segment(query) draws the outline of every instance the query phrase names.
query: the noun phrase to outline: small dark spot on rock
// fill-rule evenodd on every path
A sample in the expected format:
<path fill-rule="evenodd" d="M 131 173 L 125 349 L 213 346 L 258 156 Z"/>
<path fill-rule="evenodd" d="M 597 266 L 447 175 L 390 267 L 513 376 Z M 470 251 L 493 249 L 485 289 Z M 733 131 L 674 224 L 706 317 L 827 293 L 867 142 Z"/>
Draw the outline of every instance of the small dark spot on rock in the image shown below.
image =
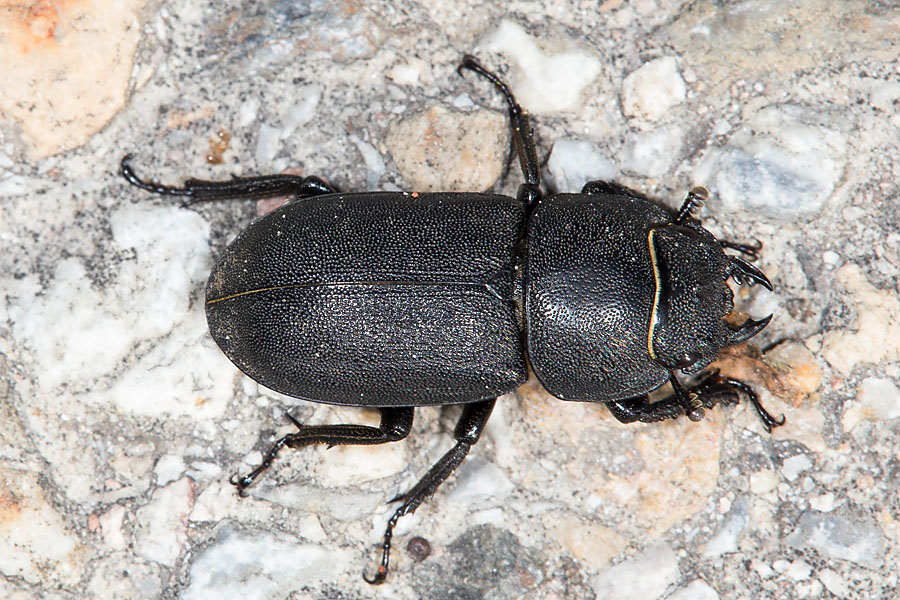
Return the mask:
<path fill-rule="evenodd" d="M 414 561 L 418 562 L 422 562 L 431 554 L 432 550 L 430 543 L 425 538 L 417 536 L 410 539 L 407 545 L 407 552 Z"/>

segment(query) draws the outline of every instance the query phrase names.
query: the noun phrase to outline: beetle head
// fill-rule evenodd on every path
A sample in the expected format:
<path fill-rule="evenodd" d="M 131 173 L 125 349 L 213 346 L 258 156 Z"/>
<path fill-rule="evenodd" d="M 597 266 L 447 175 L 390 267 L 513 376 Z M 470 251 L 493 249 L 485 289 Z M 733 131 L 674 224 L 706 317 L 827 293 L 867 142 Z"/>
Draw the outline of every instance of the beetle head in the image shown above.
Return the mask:
<path fill-rule="evenodd" d="M 754 336 L 767 325 L 772 315 L 758 321 L 750 319 L 738 327 L 730 326 L 723 318 L 733 310 L 733 295 L 725 280 L 732 276 L 739 283 L 750 285 L 758 283 L 771 290 L 771 283 L 759 269 L 736 257 L 726 255 L 717 239 L 700 226 L 687 222 L 677 224 L 673 223 L 653 228 L 650 232 L 648 238 L 656 285 L 656 290 L 647 341 L 649 353 L 656 362 L 672 370 L 679 369 L 687 373 L 696 372 L 714 360 L 722 348 L 742 342 Z"/>

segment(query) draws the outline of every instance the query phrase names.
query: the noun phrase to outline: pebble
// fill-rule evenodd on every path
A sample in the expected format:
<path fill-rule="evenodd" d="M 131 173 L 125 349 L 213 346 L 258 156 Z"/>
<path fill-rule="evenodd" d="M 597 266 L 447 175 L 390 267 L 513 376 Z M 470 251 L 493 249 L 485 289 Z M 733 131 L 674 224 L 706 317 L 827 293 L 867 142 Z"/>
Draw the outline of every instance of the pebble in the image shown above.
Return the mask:
<path fill-rule="evenodd" d="M 678 127 L 669 127 L 635 133 L 628 137 L 621 163 L 622 169 L 647 177 L 661 177 L 670 171 L 674 166 L 683 144 L 683 133 Z"/>
<path fill-rule="evenodd" d="M 719 595 L 714 588 L 702 580 L 698 579 L 693 581 L 686 586 L 677 590 L 667 597 L 667 600 L 719 600 Z"/>
<path fill-rule="evenodd" d="M 740 496 L 735 501 L 719 528 L 716 532 L 703 547 L 703 555 L 708 558 L 720 556 L 727 553 L 736 552 L 739 547 L 740 539 L 749 521 L 750 515 L 750 504 L 746 496 Z"/>
<path fill-rule="evenodd" d="M 300 543 L 298 539 L 287 536 L 277 537 L 268 533 L 256 535 L 226 533 L 222 538 L 207 547 L 194 558 L 190 570 L 190 583 L 180 596 L 184 600 L 205 600 L 209 598 L 220 600 L 256 600 L 286 598 L 295 592 L 304 580 L 336 579 L 356 557 L 339 548 Z"/>
<path fill-rule="evenodd" d="M 810 220 L 819 213 L 843 176 L 847 158 L 847 140 L 842 133 L 818 123 L 818 117 L 790 107 L 766 107 L 752 116 L 733 133 L 726 145 L 713 147 L 694 170 L 693 180 L 708 186 L 711 192 L 710 206 L 719 205 L 717 211 L 728 214 L 742 210 L 758 213 L 783 222 Z"/>
<path fill-rule="evenodd" d="M 871 522 L 853 519 L 830 513 L 822 513 L 815 511 L 806 511 L 800 517 L 795 528 L 786 539 L 787 544 L 794 547 L 814 549 L 822 555 L 834 559 L 846 560 L 869 567 L 877 567 L 880 563 L 885 550 L 885 539 L 880 529 Z"/>
<path fill-rule="evenodd" d="M 675 106 L 684 101 L 687 89 L 674 57 L 666 56 L 648 62 L 625 77 L 622 90 L 622 110 L 625 115 L 652 121 L 659 121 Z"/>
<path fill-rule="evenodd" d="M 805 454 L 798 454 L 784 460 L 780 472 L 789 481 L 795 481 L 800 474 L 802 472 L 811 468 L 813 464 Z"/>
<path fill-rule="evenodd" d="M 185 468 L 185 464 L 182 456 L 173 454 L 166 454 L 159 458 L 154 469 L 157 485 L 165 485 L 181 476 Z"/>
<path fill-rule="evenodd" d="M 894 379 L 886 377 L 878 377 L 872 376 L 864 379 L 858 386 L 857 401 L 845 411 L 843 422 L 844 428 L 850 432 L 861 419 L 872 421 L 885 421 L 900 418 L 900 391 Z"/>
<path fill-rule="evenodd" d="M 187 539 L 187 517 L 193 504 L 191 485 L 188 479 L 184 478 L 155 490 L 148 504 L 142 507 L 137 513 L 135 519 L 137 526 L 135 545 L 135 552 L 144 558 L 170 567 L 174 565 Z"/>
<path fill-rule="evenodd" d="M 506 114 L 484 109 L 464 111 L 441 104 L 434 104 L 420 111 L 404 114 L 402 119 L 392 124 L 385 140 L 385 144 L 399 170 L 407 189 L 414 192 L 454 191 L 459 192 L 482 192 L 492 186 L 501 176 L 508 150 L 508 122 Z"/>
<path fill-rule="evenodd" d="M 586 182 L 593 180 L 602 180 L 611 181 L 615 179 L 618 172 L 616 163 L 605 155 L 598 146 L 589 141 L 564 138 L 554 143 L 547 165 L 547 169 L 556 187 L 559 192 L 579 193 Z"/>
<path fill-rule="evenodd" d="M 61 516 L 45 498 L 37 476 L 32 473 L 20 470 L 7 461 L 0 461 L 0 546 L 0 573 L 11 579 L 21 579 L 32 584 L 52 581 L 56 585 L 75 585 L 83 573 L 84 561 L 77 538 L 68 531 Z"/>
<path fill-rule="evenodd" d="M 593 580 L 592 586 L 598 600 L 610 600 L 624 598 L 631 600 L 655 600 L 663 595 L 668 587 L 677 581 L 680 575 L 677 556 L 670 546 L 660 545 L 649 548 L 639 555 L 616 565 L 603 572 Z"/>
<path fill-rule="evenodd" d="M 593 53 L 574 44 L 568 44 L 550 51 L 544 49 L 525 30 L 521 25 L 509 20 L 503 20 L 499 27 L 487 36 L 486 49 L 504 54 L 517 64 L 517 68 L 507 82 L 515 91 L 518 102 L 534 115 L 577 110 L 580 106 L 583 92 L 594 81 L 600 72 L 600 61 Z"/>
<path fill-rule="evenodd" d="M 33 156 L 44 157 L 80 146 L 109 122 L 125 105 L 135 52 L 143 30 L 136 21 L 142 4 L 141 0 L 128 0 L 111 4 L 102 2 L 46 3 L 30 4 L 8 3 L 0 13 L 0 64 L 17 66 L 5 69 L 0 84 L 0 115 L 18 124 Z"/>
<path fill-rule="evenodd" d="M 870 283 L 860 268 L 854 263 L 847 263 L 836 270 L 837 289 L 843 288 L 845 301 L 853 307 L 856 317 L 855 323 L 827 331 L 824 335 L 821 354 L 830 365 L 841 374 L 848 375 L 859 364 L 896 360 L 900 355 L 900 298 L 895 290 L 877 288 Z"/>
<path fill-rule="evenodd" d="M 497 502 L 508 496 L 514 488 L 513 484 L 502 470 L 494 464 L 483 460 L 477 457 L 470 457 L 458 468 L 456 483 L 449 492 L 449 496 L 453 501 L 476 502 L 487 499 Z"/>
<path fill-rule="evenodd" d="M 839 598 L 845 598 L 849 596 L 850 589 L 845 579 L 838 573 L 831 569 L 825 568 L 817 571 L 816 576 L 830 593 Z"/>

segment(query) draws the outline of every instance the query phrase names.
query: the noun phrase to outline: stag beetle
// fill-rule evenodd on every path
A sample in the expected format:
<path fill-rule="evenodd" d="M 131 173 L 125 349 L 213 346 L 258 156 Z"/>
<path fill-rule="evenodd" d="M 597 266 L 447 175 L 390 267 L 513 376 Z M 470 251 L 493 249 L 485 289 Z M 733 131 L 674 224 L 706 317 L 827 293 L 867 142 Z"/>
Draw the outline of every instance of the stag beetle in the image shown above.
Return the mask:
<path fill-rule="evenodd" d="M 769 323 L 771 316 L 732 327 L 724 319 L 733 309 L 733 295 L 726 282 L 773 287 L 761 270 L 722 249 L 734 249 L 752 259 L 759 248 L 718 240 L 691 217 L 709 194 L 703 187 L 692 188 L 677 213 L 663 208 L 640 193 L 613 183 L 592 180 L 578 194 L 542 195 L 540 167 L 529 119 L 504 82 L 467 55 L 457 71 L 469 70 L 488 80 L 504 97 L 510 119 L 512 139 L 524 178 L 515 197 L 483 193 L 339 192 L 320 177 L 288 174 L 237 178 L 220 182 L 190 179 L 178 188 L 138 178 L 125 155 L 120 172 L 132 185 L 157 194 L 185 197 L 186 202 L 289 195 L 291 202 L 253 222 L 226 249 L 207 281 L 206 312 L 211 335 L 228 358 L 249 377 L 279 393 L 313 402 L 379 408 L 380 427 L 346 424 L 307 426 L 289 417 L 298 430 L 275 441 L 256 470 L 231 480 L 242 494 L 271 464 L 281 448 L 317 444 L 381 444 L 405 439 L 411 429 L 415 407 L 464 404 L 454 435 L 457 442 L 412 489 L 393 500 L 401 502 L 385 528 L 380 567 L 369 583 L 383 583 L 388 573 L 392 533 L 399 518 L 416 510 L 460 464 L 483 430 L 498 396 L 514 391 L 526 381 L 529 365 L 547 392 L 562 400 L 604 403 L 621 423 L 654 422 L 686 415 L 695 422 L 718 402 L 735 402 L 746 395 L 768 429 L 783 423 L 765 410 L 749 385 L 711 372 L 685 384 L 677 374 L 696 374 L 714 360 L 721 349 L 751 339 Z M 647 394 L 669 382 L 674 393 L 652 404 Z"/>

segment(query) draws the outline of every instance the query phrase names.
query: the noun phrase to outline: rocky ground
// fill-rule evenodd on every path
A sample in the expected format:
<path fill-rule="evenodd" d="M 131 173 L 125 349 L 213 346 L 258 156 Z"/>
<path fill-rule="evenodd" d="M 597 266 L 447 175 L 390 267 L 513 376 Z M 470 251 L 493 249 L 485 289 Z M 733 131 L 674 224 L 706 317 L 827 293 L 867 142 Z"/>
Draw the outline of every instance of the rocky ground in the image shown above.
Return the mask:
<path fill-rule="evenodd" d="M 900 221 L 899 9 L 894 2 L 806 0 L 693 1 L 395 2 L 167 2 L 86 0 L 82 2 L 6 2 L 0 9 L 0 264 L 0 596 L 7 598 L 576 598 L 680 599 L 897 598 L 900 555 L 900 389 Z M 785 424 L 770 435 L 747 405 L 708 411 L 705 421 L 621 426 L 603 406 L 555 401 L 534 382 L 501 399 L 484 436 L 455 476 L 413 516 L 399 521 L 392 574 L 384 586 L 372 589 L 359 575 L 373 569 L 391 497 L 405 490 L 450 446 L 458 408 L 422 409 L 407 441 L 376 448 L 312 448 L 286 452 L 242 500 L 227 479 L 256 465 L 270 440 L 291 430 L 285 411 L 305 423 L 377 422 L 377 413 L 301 403 L 261 388 L 230 365 L 207 334 L 203 302 L 206 277 L 225 244 L 266 207 L 240 200 L 185 208 L 127 185 L 117 174 L 119 159 L 131 151 L 138 172 L 164 182 L 291 170 L 323 176 L 342 190 L 491 190 L 514 194 L 521 177 L 515 169 L 502 181 L 508 142 L 505 110 L 491 86 L 454 70 L 467 51 L 500 72 L 531 114 L 548 189 L 575 192 L 588 179 L 605 178 L 633 187 L 675 209 L 692 185 L 705 184 L 712 196 L 698 217 L 718 236 L 764 243 L 758 265 L 777 287 L 740 291 L 738 309 L 757 318 L 774 312 L 773 322 L 748 345 L 725 353 L 717 368 L 748 381 Z M 406 546 L 415 535 L 430 542 L 430 557 Z"/>

